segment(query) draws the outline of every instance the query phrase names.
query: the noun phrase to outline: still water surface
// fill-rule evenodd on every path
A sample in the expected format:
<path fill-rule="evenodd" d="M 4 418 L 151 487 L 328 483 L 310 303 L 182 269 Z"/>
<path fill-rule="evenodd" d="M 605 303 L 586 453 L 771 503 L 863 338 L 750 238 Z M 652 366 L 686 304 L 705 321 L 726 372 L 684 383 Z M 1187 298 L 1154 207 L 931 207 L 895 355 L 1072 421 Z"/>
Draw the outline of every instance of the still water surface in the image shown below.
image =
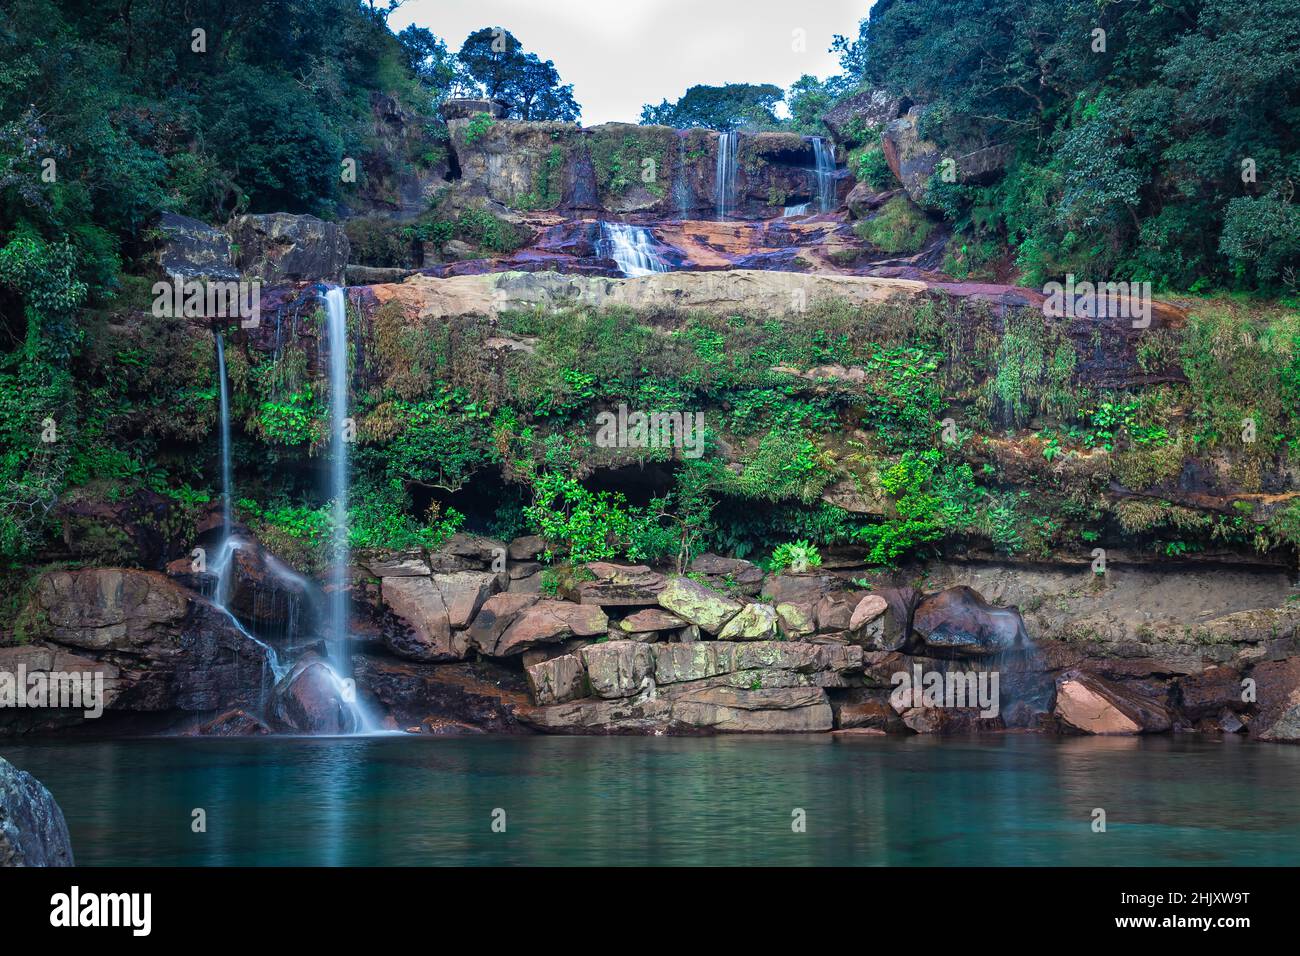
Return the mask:
<path fill-rule="evenodd" d="M 0 744 L 0 754 L 46 783 L 66 812 L 79 865 L 695 865 L 1298 865 L 1300 857 L 1300 748 L 1188 737 L 1117 739 L 1010 735 L 984 738 L 780 737 L 650 738 L 471 737 L 279 738 L 247 740 L 148 739 Z M 207 833 L 191 832 L 193 809 L 206 809 Z M 1107 831 L 1092 832 L 1093 808 L 1106 810 Z M 505 810 L 505 833 L 492 831 L 496 810 Z M 806 832 L 793 832 L 797 809 L 806 816 Z"/>

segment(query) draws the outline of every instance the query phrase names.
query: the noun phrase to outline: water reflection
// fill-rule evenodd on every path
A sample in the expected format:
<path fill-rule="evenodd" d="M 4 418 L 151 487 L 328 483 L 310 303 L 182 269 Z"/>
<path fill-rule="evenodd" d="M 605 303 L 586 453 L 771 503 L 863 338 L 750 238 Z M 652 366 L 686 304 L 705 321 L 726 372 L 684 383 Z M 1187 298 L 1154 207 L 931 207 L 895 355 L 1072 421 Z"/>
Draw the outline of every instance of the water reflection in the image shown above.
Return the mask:
<path fill-rule="evenodd" d="M 79 864 L 253 865 L 588 864 L 625 865 L 978 865 L 1295 864 L 1300 861 L 1300 799 L 1293 787 L 1300 750 L 1235 740 L 1056 738 L 1011 734 L 966 739 L 853 737 L 579 738 L 363 738 L 240 740 L 147 740 L 5 745 L 3 755 L 48 784 L 67 814 Z M 191 832 L 192 809 L 206 809 L 207 833 Z M 1092 810 L 1106 809 L 1107 832 L 1092 832 Z M 505 811 L 506 832 L 492 832 L 495 810 Z M 806 817 L 806 833 L 791 828 L 796 810 Z"/>

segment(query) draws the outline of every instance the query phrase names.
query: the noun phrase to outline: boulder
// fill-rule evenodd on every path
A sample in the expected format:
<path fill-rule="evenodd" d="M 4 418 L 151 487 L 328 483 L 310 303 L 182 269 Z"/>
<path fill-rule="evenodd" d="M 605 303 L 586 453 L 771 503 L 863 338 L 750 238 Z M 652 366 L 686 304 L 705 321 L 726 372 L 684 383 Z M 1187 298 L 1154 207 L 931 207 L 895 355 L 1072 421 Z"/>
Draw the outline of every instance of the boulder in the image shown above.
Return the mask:
<path fill-rule="evenodd" d="M 187 280 L 208 279 L 222 281 L 236 281 L 241 277 L 232 262 L 230 238 L 224 231 L 195 219 L 165 211 L 159 217 L 157 229 L 163 239 L 158 253 L 159 266 L 165 274 Z"/>
<path fill-rule="evenodd" d="M 436 573 L 432 575 L 433 584 L 441 593 L 451 628 L 456 629 L 465 628 L 476 616 L 487 598 L 501 590 L 499 575 L 485 571 L 462 571 L 449 573 Z"/>
<path fill-rule="evenodd" d="M 815 606 L 822 596 L 832 591 L 842 589 L 843 583 L 838 579 L 829 575 L 816 573 L 798 574 L 785 573 L 768 577 L 765 581 L 762 590 L 762 596 L 775 604 L 787 603 L 805 605 L 811 608 Z"/>
<path fill-rule="evenodd" d="M 658 608 L 646 608 L 635 612 L 618 622 L 617 628 L 626 634 L 676 630 L 685 626 L 685 622 L 675 615 Z"/>
<path fill-rule="evenodd" d="M 484 653 L 493 653 L 502 635 L 521 613 L 539 601 L 539 594 L 509 592 L 492 595 L 483 604 L 467 630 L 466 636 L 470 643 Z"/>
<path fill-rule="evenodd" d="M 882 145 L 886 160 L 895 176 L 902 184 L 909 198 L 920 205 L 925 203 L 929 180 L 941 158 L 941 153 L 937 145 L 920 137 L 918 127 L 923 110 L 919 107 L 913 107 L 904 115 L 887 123 L 882 134 Z"/>
<path fill-rule="evenodd" d="M 857 182 L 846 198 L 846 205 L 852 219 L 866 219 L 898 193 L 897 189 L 882 191 L 876 189 L 866 182 Z M 864 496 L 861 500 L 861 504 L 851 510 L 873 513 L 871 510 L 876 504 Z M 858 504 L 854 499 L 848 499 L 851 503 Z"/>
<path fill-rule="evenodd" d="M 498 657 L 513 655 L 540 644 L 550 644 L 576 637 L 604 635 L 608 629 L 608 618 L 599 607 L 551 600 L 541 600 L 524 608 L 507 627 L 491 649 L 483 648 L 485 654 Z"/>
<path fill-rule="evenodd" d="M 583 566 L 595 579 L 582 582 L 578 585 L 579 603 L 603 606 L 624 607 L 642 607 L 655 605 L 664 584 L 664 576 L 643 565 L 629 566 L 603 562 L 592 562 Z"/>
<path fill-rule="evenodd" d="M 897 650 L 903 646 L 906 636 L 888 612 L 888 604 L 884 598 L 875 594 L 868 594 L 861 597 L 854 607 L 849 620 L 848 629 L 853 640 L 861 646 L 884 651 Z"/>
<path fill-rule="evenodd" d="M 776 610 L 767 604 L 752 603 L 744 606 L 722 629 L 717 635 L 718 641 L 751 641 L 768 640 L 776 637 L 777 619 Z"/>
<path fill-rule="evenodd" d="M 688 569 L 695 574 L 703 575 L 710 586 L 720 589 L 734 588 L 738 592 L 749 595 L 757 594 L 765 577 L 762 569 L 752 562 L 736 558 L 729 558 L 709 553 L 704 553 L 695 558 Z"/>
<path fill-rule="evenodd" d="M 776 611 L 780 624 L 781 632 L 791 641 L 816 633 L 815 611 L 812 604 L 804 603 L 798 604 L 785 602 L 776 605 Z"/>
<path fill-rule="evenodd" d="M 647 689 L 648 685 L 647 679 L 653 677 L 655 666 L 655 656 L 652 648 L 643 642 L 620 640 L 590 645 L 582 649 L 580 653 L 592 692 L 602 698 L 631 697 Z"/>
<path fill-rule="evenodd" d="M 190 598 L 185 589 L 161 573 L 117 568 L 88 568 L 75 571 L 50 572 L 41 578 L 34 598 L 37 616 L 49 623 L 41 635 L 61 645 L 95 651 L 141 651 L 153 645 L 172 645 L 189 608 Z"/>
<path fill-rule="evenodd" d="M 999 608 L 989 604 L 971 587 L 958 586 L 924 597 L 913 615 L 912 628 L 927 648 L 948 651 L 967 656 L 978 656 L 1003 652 L 1026 647 L 1030 642 L 1019 611 L 1016 607 Z"/>
<path fill-rule="evenodd" d="M 740 604 L 689 578 L 681 576 L 669 577 L 657 597 L 658 604 L 690 623 L 696 625 L 715 636 L 742 609 Z"/>
<path fill-rule="evenodd" d="M 1126 735 L 1167 731 L 1172 726 L 1168 714 L 1159 703 L 1118 684 L 1072 668 L 1056 678 L 1055 716 L 1062 725 L 1084 734 L 1105 735 Z"/>
<path fill-rule="evenodd" d="M 892 733 L 903 733 L 908 729 L 899 715 L 889 703 L 889 691 L 875 688 L 858 687 L 828 692 L 834 719 L 834 726 L 838 729 L 859 729 L 870 728 Z"/>
<path fill-rule="evenodd" d="M 395 576 L 382 578 L 381 591 L 383 602 L 407 627 L 384 628 L 384 639 L 389 648 L 400 657 L 422 661 L 450 661 L 463 659 L 469 648 L 469 638 L 462 633 L 453 634 L 448 608 L 443 593 L 430 577 Z"/>
<path fill-rule="evenodd" d="M 30 774 L 15 767 L 5 759 L 0 758 L 0 867 L 70 866 L 74 863 L 68 828 L 62 811 L 48 789 Z"/>
<path fill-rule="evenodd" d="M 563 654 L 526 666 L 525 670 L 533 702 L 538 705 L 547 705 L 566 702 L 588 696 L 586 679 L 587 674 L 581 659 L 575 654 Z"/>
<path fill-rule="evenodd" d="M 1265 741 L 1293 743 L 1300 742 L 1300 658 L 1293 657 L 1283 660 L 1266 662 L 1256 666 L 1250 676 L 1255 680 L 1257 714 L 1249 725 L 1249 733 L 1252 738 Z"/>
<path fill-rule="evenodd" d="M 1181 677 L 1176 681 L 1176 699 L 1182 714 L 1193 721 L 1220 714 L 1224 709 L 1242 713 L 1250 706 L 1243 698 L 1243 676 L 1237 669 L 1229 666 L 1208 667 L 1200 673 Z"/>
<path fill-rule="evenodd" d="M 317 655 L 309 653 L 300 658 L 272 691 L 271 715 L 274 721 L 291 733 L 331 735 L 348 734 L 356 731 L 355 709 L 345 702 L 343 685 L 326 662 Z"/>
<path fill-rule="evenodd" d="M 530 535 L 517 538 L 511 541 L 508 546 L 508 556 L 513 561 L 533 561 L 546 550 L 546 542 L 541 536 Z"/>
<path fill-rule="evenodd" d="M 269 734 L 272 730 L 264 721 L 239 707 L 225 712 L 199 725 L 193 733 L 198 736 L 233 737 L 255 736 Z"/>
<path fill-rule="evenodd" d="M 283 213 L 241 215 L 232 221 L 228 230 L 237 250 L 234 264 L 246 277 L 260 279 L 265 283 L 288 282 L 343 282 L 349 254 L 349 242 L 341 224 L 323 222 L 314 216 Z"/>

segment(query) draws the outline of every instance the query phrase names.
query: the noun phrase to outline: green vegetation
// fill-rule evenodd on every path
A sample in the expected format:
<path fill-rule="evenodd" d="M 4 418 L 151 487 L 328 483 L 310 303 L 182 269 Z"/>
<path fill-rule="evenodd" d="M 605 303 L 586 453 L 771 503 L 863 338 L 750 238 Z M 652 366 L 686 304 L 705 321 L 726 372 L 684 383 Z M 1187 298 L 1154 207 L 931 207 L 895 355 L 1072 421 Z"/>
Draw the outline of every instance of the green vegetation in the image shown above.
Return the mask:
<path fill-rule="evenodd" d="M 922 212 L 904 196 L 896 196 L 885 204 L 880 211 L 869 219 L 860 221 L 854 228 L 859 238 L 871 243 L 884 252 L 892 254 L 918 252 L 923 246 L 934 228 Z"/>
<path fill-rule="evenodd" d="M 1294 185 L 1300 173 L 1300 134 L 1294 121 L 1300 106 L 1300 85 L 1295 82 L 1300 36 L 1300 8 L 1290 0 L 1198 0 L 1173 6 L 1152 0 L 1098 6 L 1049 0 L 878 0 L 856 38 L 838 38 L 846 85 L 888 89 L 925 106 L 920 132 L 946 150 L 993 143 L 1007 143 L 1015 153 L 1005 176 L 989 186 L 931 183 L 931 199 L 973 244 L 991 239 L 1011 251 L 1029 286 L 1066 274 L 1153 281 L 1159 289 L 1295 289 L 1300 217 Z"/>

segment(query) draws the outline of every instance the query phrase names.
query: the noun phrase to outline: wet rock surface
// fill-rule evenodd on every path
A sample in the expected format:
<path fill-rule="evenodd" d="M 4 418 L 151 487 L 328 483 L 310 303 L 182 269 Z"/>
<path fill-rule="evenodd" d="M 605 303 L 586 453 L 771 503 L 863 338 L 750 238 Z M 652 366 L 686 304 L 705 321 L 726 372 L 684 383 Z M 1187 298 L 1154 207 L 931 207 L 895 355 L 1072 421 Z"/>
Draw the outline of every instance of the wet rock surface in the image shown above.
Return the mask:
<path fill-rule="evenodd" d="M 74 860 L 68 829 L 62 811 L 48 789 L 30 774 L 15 767 L 5 759 L 0 758 L 0 867 L 73 866 Z"/>

